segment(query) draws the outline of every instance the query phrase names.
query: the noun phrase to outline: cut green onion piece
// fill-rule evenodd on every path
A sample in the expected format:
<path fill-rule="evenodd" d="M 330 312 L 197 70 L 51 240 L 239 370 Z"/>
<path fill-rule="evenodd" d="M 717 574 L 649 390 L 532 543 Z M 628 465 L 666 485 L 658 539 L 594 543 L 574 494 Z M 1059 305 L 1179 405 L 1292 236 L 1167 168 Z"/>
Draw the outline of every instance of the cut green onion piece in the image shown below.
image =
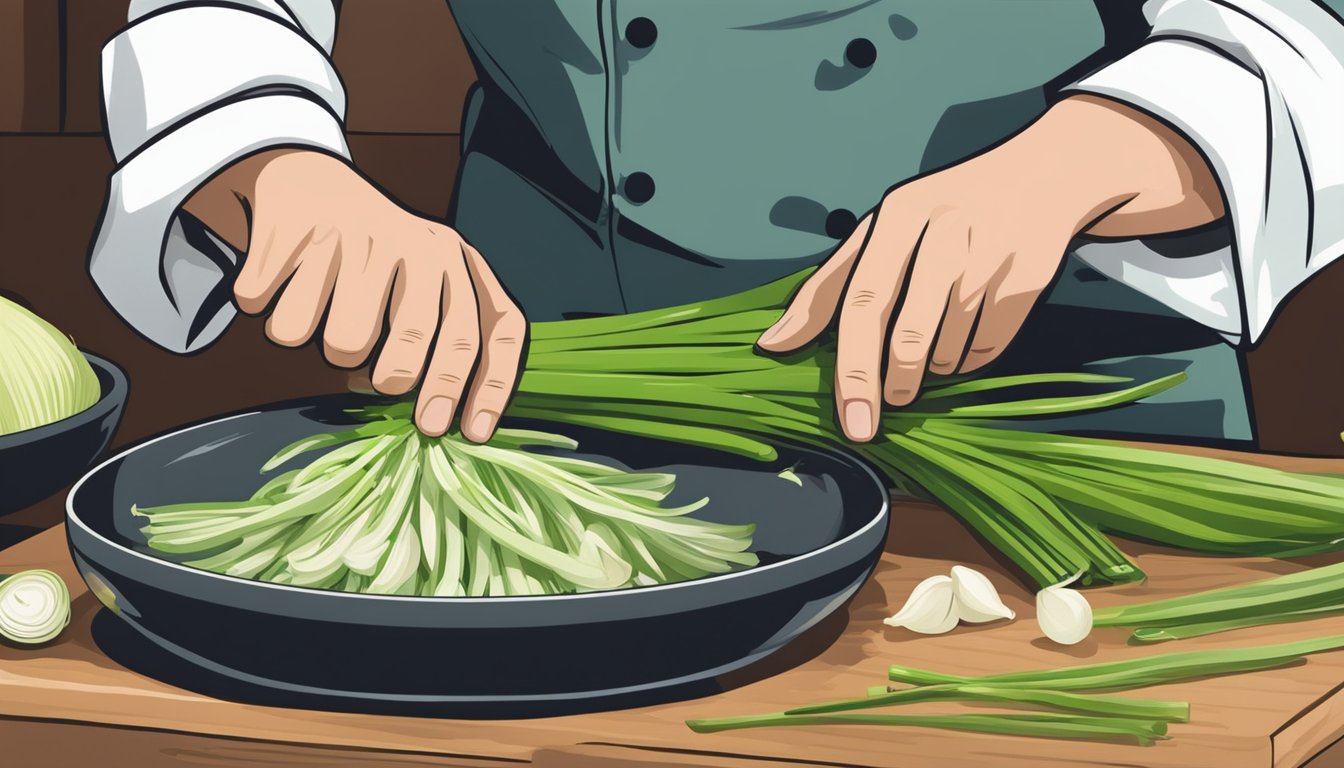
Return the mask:
<path fill-rule="evenodd" d="M 895 665 L 889 669 L 890 680 L 918 685 L 949 684 L 1022 688 L 1043 688 L 1059 691 L 1117 691 L 1220 675 L 1241 673 L 1285 666 L 1300 661 L 1307 655 L 1344 649 L 1344 635 L 1281 644 L 1233 649 L 1206 650 L 1152 655 L 1128 660 L 1054 669 L 974 677 L 947 675 Z"/>
<path fill-rule="evenodd" d="M 790 715 L 823 714 L 929 701 L 970 701 L 1020 704 L 1077 713 L 1185 722 L 1189 719 L 1189 705 L 1184 702 L 1166 701 L 1095 695 L 1084 695 L 1054 690 L 1013 688 L 1008 686 L 943 684 L 909 688 L 892 691 L 870 692 L 868 696 L 799 707 L 785 712 Z"/>
<path fill-rule="evenodd" d="M 1147 746 L 1167 737 L 1167 723 L 1163 721 L 1071 715 L 1020 714 L 913 715 L 857 714 L 792 715 L 776 713 L 742 717 L 686 721 L 687 727 L 698 733 L 711 733 L 748 728 L 780 726 L 857 725 L 900 726 L 1030 737 L 1120 742 Z"/>
<path fill-rule="evenodd" d="M 1190 638 L 1247 628 L 1305 621 L 1344 615 L 1344 605 L 1335 605 L 1319 608 L 1279 613 L 1258 613 L 1253 616 L 1221 621 L 1199 622 L 1158 627 L 1142 627 L 1135 629 L 1131 636 L 1131 641 L 1135 643 L 1153 643 Z"/>

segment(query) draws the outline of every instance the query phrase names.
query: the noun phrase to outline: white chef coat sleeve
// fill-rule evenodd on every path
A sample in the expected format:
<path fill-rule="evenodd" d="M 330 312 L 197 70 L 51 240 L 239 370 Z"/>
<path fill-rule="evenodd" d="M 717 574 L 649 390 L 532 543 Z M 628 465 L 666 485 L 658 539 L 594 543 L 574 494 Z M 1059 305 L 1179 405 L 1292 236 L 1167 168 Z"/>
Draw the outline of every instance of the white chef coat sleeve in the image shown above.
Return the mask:
<path fill-rule="evenodd" d="M 110 178 L 106 204 L 90 256 L 90 273 L 106 301 L 141 335 L 174 352 L 196 351 L 216 339 L 235 315 L 230 288 L 241 257 L 179 207 L 203 183 L 232 162 L 268 147 L 301 146 L 349 157 L 342 130 L 345 105 L 344 89 L 330 59 L 337 15 L 332 0 L 231 0 L 206 4 L 164 0 L 136 0 L 130 4 L 129 23 L 102 51 L 103 98 L 109 143 L 117 165 Z"/>
<path fill-rule="evenodd" d="M 1150 0 L 1143 8 L 1153 31 L 1138 49 L 1067 88 L 1119 100 L 1163 120 L 1190 140 L 1206 157 L 1222 188 L 1227 210 L 1227 237 L 1219 246 L 1186 253 L 1164 239 L 1084 243 L 1077 251 L 1081 259 L 1106 276 L 1122 282 L 1221 332 L 1230 342 L 1256 342 L 1282 301 L 1344 249 L 1344 46 L 1344 27 L 1333 10 L 1314 0 Z"/>

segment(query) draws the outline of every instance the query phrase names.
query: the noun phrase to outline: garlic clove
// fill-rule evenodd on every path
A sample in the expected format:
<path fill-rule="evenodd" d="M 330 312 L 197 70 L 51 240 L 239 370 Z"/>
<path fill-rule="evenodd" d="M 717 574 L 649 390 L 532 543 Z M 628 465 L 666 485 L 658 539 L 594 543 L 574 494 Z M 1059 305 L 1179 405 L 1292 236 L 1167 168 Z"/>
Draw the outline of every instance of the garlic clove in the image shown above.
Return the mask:
<path fill-rule="evenodd" d="M 952 578 L 944 574 L 927 578 L 915 587 L 905 604 L 895 615 L 884 620 L 884 624 L 895 627 L 902 627 L 921 634 L 942 634 L 954 628 L 959 620 L 955 606 Z"/>
<path fill-rule="evenodd" d="M 951 575 L 954 598 L 954 611 L 960 620 L 970 623 L 981 623 L 1004 619 L 1015 619 L 1015 612 L 1004 604 L 994 586 L 984 574 L 968 567 L 956 565 L 951 568 Z"/>
<path fill-rule="evenodd" d="M 1072 645 L 1078 643 L 1089 635 L 1093 625 L 1093 615 L 1091 605 L 1081 592 L 1058 585 L 1046 588 L 1037 593 L 1036 601 L 1037 621 L 1044 634 L 1054 642 L 1064 645 Z"/>

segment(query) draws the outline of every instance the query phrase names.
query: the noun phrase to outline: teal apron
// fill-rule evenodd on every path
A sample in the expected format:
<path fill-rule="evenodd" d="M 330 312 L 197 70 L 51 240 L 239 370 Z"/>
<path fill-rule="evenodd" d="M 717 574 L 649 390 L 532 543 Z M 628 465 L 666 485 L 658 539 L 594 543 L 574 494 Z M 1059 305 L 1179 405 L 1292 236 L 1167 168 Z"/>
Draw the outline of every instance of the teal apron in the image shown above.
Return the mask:
<path fill-rule="evenodd" d="M 608 0 L 596 3 L 533 0 L 526 9 L 494 0 L 450 0 L 480 77 L 464 113 L 463 154 L 450 223 L 480 249 L 532 320 L 620 313 L 714 297 L 755 286 L 824 260 L 891 185 L 973 155 L 1019 130 L 1043 111 L 1055 89 L 1139 42 L 1145 32 L 1138 0 L 836 0 Z M 1068 257 L 1060 280 L 995 370 L 1103 370 L 1144 379 L 1184 369 L 1191 381 L 1148 401 L 1111 412 L 1043 423 L 1042 427 L 1204 439 L 1248 440 L 1251 436 L 1238 356 L 1217 335 Z M 1172 239 L 1172 248 L 1200 247 L 1210 232 Z"/>

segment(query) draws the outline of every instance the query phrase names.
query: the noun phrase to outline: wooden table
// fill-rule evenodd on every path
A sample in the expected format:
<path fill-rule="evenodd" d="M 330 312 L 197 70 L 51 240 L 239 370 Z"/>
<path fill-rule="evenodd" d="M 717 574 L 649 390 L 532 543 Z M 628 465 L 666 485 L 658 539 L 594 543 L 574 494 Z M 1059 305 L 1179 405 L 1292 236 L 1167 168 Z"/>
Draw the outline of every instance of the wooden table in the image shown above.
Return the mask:
<path fill-rule="evenodd" d="M 888 546 L 874 576 L 848 608 L 775 659 L 723 682 L 728 691 L 699 700 L 618 712 L 520 721 L 465 721 L 358 715 L 272 708 L 222 701 L 170 686 L 127 669 L 108 658 L 93 640 L 91 623 L 100 606 L 75 573 L 60 525 L 0 552 L 0 573 L 28 567 L 51 567 L 67 580 L 74 600 L 72 625 L 53 645 L 35 650 L 0 647 L 0 764 L 20 766 L 158 766 L 279 765 L 500 766 L 509 764 L 623 766 L 946 766 L 1255 766 L 1344 765 L 1344 748 L 1330 749 L 1344 734 L 1344 651 L 1314 656 L 1302 666 L 1149 689 L 1144 695 L 1192 702 L 1193 722 L 1171 727 L 1172 739 L 1149 748 L 877 727 L 813 727 L 696 735 L 683 726 L 684 719 L 766 712 L 814 701 L 852 696 L 884 681 L 886 667 L 893 662 L 957 673 L 980 674 L 1117 659 L 1155 652 L 1125 645 L 1125 630 L 1100 630 L 1077 647 L 1059 648 L 1040 637 L 1029 595 L 979 543 L 944 512 L 928 505 L 899 501 Z M 920 579 L 946 571 L 955 562 L 984 568 L 1020 616 L 1013 622 L 960 628 L 947 636 L 923 637 L 882 625 Z M 1242 582 L 1326 562 L 1198 557 L 1134 543 L 1121 544 L 1151 576 L 1146 584 L 1088 592 L 1097 606 Z M 1226 634 L 1163 646 L 1161 650 L 1230 647 L 1344 633 L 1344 617 Z M 1341 465 L 1265 458 L 1263 462 L 1339 471 Z M 908 707 L 915 711 L 956 711 L 962 704 Z"/>

